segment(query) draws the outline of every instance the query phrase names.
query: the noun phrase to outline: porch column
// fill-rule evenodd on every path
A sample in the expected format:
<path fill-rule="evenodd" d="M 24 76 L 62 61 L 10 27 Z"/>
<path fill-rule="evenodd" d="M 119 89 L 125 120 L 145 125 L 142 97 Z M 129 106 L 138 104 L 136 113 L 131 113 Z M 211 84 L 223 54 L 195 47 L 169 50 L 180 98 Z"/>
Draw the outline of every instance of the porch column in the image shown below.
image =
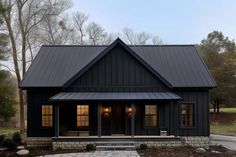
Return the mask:
<path fill-rule="evenodd" d="M 98 128 L 97 133 L 98 131 L 98 137 L 101 137 L 101 105 L 102 104 L 98 103 L 98 110 L 97 111 L 98 115 L 97 120 L 98 118 L 98 123 L 97 130 Z"/>
<path fill-rule="evenodd" d="M 131 137 L 133 138 L 135 134 L 135 106 L 133 102 L 131 105 L 132 110 L 131 117 Z"/>
<path fill-rule="evenodd" d="M 54 116 L 55 120 L 55 137 L 59 137 L 59 104 L 55 104 L 55 112 Z"/>

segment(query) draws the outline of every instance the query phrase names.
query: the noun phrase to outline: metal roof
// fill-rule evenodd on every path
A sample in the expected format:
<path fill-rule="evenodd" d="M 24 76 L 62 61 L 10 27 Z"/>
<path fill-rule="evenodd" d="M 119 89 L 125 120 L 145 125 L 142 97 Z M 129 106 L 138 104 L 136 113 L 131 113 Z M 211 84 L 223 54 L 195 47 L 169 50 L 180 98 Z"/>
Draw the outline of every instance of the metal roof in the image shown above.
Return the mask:
<path fill-rule="evenodd" d="M 76 101 L 81 100 L 178 100 L 183 99 L 174 93 L 170 92 L 61 92 L 63 93 L 59 93 L 49 99 L 49 100 L 54 101 L 61 101 L 72 100 Z"/>
<path fill-rule="evenodd" d="M 215 82 L 213 78 L 209 72 L 205 64 L 198 53 L 198 52 L 194 45 L 164 45 L 158 46 L 152 45 L 146 46 L 148 45 L 129 46 L 125 45 L 130 49 L 146 63 L 156 72 L 169 83 L 173 87 L 212 87 L 216 86 Z M 26 73 L 19 87 L 25 88 L 32 87 L 62 87 L 77 74 L 83 70 L 86 66 L 92 62 L 110 46 L 95 46 L 57 45 L 50 45 L 48 46 L 42 46 L 39 52 Z M 112 44 L 117 43 L 115 44 L 123 43 L 119 38 Z"/>

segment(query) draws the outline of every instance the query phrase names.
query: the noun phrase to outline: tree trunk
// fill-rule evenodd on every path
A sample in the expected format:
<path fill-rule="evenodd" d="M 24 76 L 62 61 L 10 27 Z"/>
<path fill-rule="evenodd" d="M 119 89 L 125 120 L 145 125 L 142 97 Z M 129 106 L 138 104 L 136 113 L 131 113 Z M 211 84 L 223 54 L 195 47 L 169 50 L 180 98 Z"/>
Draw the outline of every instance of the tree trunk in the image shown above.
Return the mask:
<path fill-rule="evenodd" d="M 217 113 L 219 113 L 220 107 L 219 99 L 217 99 L 216 102 Z"/>
<path fill-rule="evenodd" d="M 24 103 L 24 93 L 22 89 L 20 88 L 18 89 L 19 97 L 20 111 L 20 131 L 23 132 L 24 132 L 25 128 L 25 118 L 24 114 L 25 116 Z"/>
<path fill-rule="evenodd" d="M 12 31 L 10 12 L 7 12 L 8 14 L 3 13 L 5 14 L 3 16 L 6 23 L 9 34 L 11 44 L 12 48 L 12 55 L 14 66 L 16 76 L 18 85 L 20 84 L 21 80 L 20 71 L 18 63 L 17 51 L 16 47 L 16 43 L 13 33 L 13 29 Z M 19 98 L 20 110 L 20 130 L 23 131 L 25 130 L 24 119 L 24 100 L 23 91 L 20 89 L 18 89 Z"/>

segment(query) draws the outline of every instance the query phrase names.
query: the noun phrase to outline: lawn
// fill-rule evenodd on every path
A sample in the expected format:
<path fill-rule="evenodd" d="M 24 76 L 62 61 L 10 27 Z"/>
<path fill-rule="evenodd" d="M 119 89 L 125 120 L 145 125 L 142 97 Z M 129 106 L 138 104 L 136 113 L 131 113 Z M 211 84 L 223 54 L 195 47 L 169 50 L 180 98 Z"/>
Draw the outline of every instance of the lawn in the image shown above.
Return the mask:
<path fill-rule="evenodd" d="M 227 113 L 236 113 L 236 108 L 220 108 L 220 112 Z M 210 112 L 213 112 L 213 109 L 210 109 Z"/>
<path fill-rule="evenodd" d="M 19 129 L 15 128 L 0 128 L 0 134 L 9 134 L 13 133 L 17 131 L 19 131 Z"/>
<path fill-rule="evenodd" d="M 226 135 L 236 135 L 236 108 L 221 108 L 220 111 L 220 113 L 218 114 L 212 112 L 210 113 L 211 123 L 210 127 L 211 131 L 211 133 Z"/>

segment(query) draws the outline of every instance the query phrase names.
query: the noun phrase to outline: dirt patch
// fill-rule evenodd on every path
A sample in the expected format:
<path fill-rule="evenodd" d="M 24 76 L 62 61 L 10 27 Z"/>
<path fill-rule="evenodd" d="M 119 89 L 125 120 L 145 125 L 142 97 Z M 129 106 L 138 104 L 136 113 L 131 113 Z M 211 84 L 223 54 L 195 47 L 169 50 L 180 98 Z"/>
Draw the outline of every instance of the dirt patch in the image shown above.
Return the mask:
<path fill-rule="evenodd" d="M 212 113 L 211 111 L 210 116 L 210 120 L 211 122 L 215 122 L 221 124 L 229 124 L 236 123 L 236 113 L 227 113 L 221 112 L 217 114 L 218 113 Z"/>
<path fill-rule="evenodd" d="M 236 157 L 236 153 L 235 151 L 231 151 L 221 146 L 213 146 L 206 150 L 206 153 L 200 154 L 198 154 L 195 152 L 196 148 L 190 147 L 183 147 L 169 148 L 167 147 L 154 149 L 140 150 L 138 150 L 139 155 L 142 157 L 192 157 L 214 157 Z M 222 153 L 214 153 L 210 151 L 218 151 Z"/>
<path fill-rule="evenodd" d="M 236 113 L 222 112 L 218 113 L 212 113 L 211 111 L 210 116 L 210 123 L 211 133 L 225 135 L 236 135 Z"/>

